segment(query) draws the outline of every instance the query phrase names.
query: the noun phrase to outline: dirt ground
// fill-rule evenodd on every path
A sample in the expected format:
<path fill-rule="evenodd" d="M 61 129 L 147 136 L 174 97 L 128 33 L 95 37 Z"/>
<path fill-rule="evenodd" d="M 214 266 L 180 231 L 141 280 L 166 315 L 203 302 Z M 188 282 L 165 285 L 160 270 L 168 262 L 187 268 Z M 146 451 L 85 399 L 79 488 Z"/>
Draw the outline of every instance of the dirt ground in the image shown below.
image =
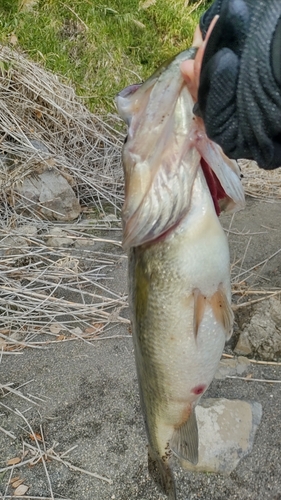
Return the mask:
<path fill-rule="evenodd" d="M 0 398 L 0 426 L 10 432 L 10 436 L 0 431 L 0 469 L 6 467 L 8 459 L 22 456 L 23 440 L 36 448 L 36 443 L 28 436 L 31 432 L 22 416 L 28 421 L 34 431 L 44 436 L 46 450 L 53 448 L 61 458 L 84 470 L 96 473 L 111 480 L 112 484 L 78 471 L 73 471 L 56 460 L 46 460 L 49 482 L 42 461 L 33 466 L 27 465 L 0 473 L 0 498 L 10 499 L 13 489 L 8 485 L 10 475 L 19 476 L 29 488 L 26 496 L 52 498 L 51 487 L 54 499 L 91 500 L 165 500 L 148 474 L 146 438 L 139 400 L 132 342 L 128 326 L 117 326 L 105 335 L 113 338 L 94 341 L 90 344 L 82 341 L 60 342 L 45 350 L 25 349 L 21 355 L 4 355 L 0 367 L 2 384 L 14 383 L 14 389 L 28 381 L 33 381 L 20 389 L 23 394 L 37 396 L 38 406 L 11 393 Z M 185 472 L 175 463 L 175 468 L 179 500 L 224 500 L 228 499 L 281 500 L 281 431 L 281 385 L 234 379 L 214 380 L 205 397 L 221 397 L 253 400 L 262 404 L 263 415 L 252 452 L 229 476 Z M 241 290 L 249 288 L 272 290 L 281 286 L 281 251 L 271 258 L 281 247 L 280 221 L 281 217 L 281 203 L 260 202 L 249 198 L 244 212 L 222 218 L 222 223 L 229 233 L 232 265 L 234 303 L 244 301 Z M 248 369 L 253 378 L 281 380 L 281 365 L 251 364 Z M 112 289 L 126 293 L 126 259 L 120 259 L 112 270 Z M 238 335 L 242 317 L 251 314 L 251 306 L 238 309 L 234 338 L 225 349 L 230 354 Z M 66 457 L 60 455 L 73 447 Z M 20 410 L 20 417 L 10 410 Z"/>

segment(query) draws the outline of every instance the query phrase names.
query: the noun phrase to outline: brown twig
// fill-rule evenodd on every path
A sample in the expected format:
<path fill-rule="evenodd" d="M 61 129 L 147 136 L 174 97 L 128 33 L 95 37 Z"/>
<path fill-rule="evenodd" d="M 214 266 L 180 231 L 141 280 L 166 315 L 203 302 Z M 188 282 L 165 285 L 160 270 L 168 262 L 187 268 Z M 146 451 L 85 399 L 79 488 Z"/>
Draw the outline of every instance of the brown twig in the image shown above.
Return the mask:
<path fill-rule="evenodd" d="M 226 375 L 226 378 L 233 379 L 237 379 L 245 381 L 260 382 L 270 383 L 275 384 L 280 384 L 281 382 L 281 380 L 274 380 L 262 379 L 258 379 L 249 377 L 244 377 L 236 376 Z"/>
<path fill-rule="evenodd" d="M 98 474 L 75 466 L 69 462 L 64 460 L 60 457 L 55 454 L 47 452 L 46 451 L 46 456 L 51 459 L 52 459 L 61 463 L 70 469 L 96 478 L 101 480 L 110 484 L 114 483 L 113 482 L 112 480 Z M 24 441 L 24 443 L 26 447 L 35 451 L 38 449 Z M 41 451 L 41 453 L 45 453 L 44 452 Z"/>

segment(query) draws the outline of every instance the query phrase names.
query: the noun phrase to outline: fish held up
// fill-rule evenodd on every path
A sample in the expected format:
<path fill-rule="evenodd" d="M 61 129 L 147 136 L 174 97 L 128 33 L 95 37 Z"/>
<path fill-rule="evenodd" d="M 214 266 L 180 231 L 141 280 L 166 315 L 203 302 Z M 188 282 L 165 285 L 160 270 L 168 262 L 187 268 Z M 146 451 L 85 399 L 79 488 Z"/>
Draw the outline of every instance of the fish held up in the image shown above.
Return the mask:
<path fill-rule="evenodd" d="M 119 113 L 128 126 L 128 134 L 123 147 L 123 161 L 125 180 L 125 200 L 123 208 L 123 245 L 129 252 L 129 295 L 134 347 L 141 403 L 149 445 L 149 469 L 158 479 L 170 500 L 176 500 L 176 488 L 172 470 L 172 454 L 196 464 L 198 460 L 198 434 L 195 411 L 196 405 L 212 381 L 226 341 L 231 336 L 233 321 L 231 305 L 230 270 L 228 243 L 218 218 L 221 210 L 237 210 L 244 207 L 244 196 L 237 164 L 225 157 L 221 149 L 207 138 L 202 120 L 193 116 L 193 101 L 180 72 L 180 64 L 185 60 L 194 58 L 196 49 L 192 48 L 181 53 L 160 68 L 144 84 L 129 86 L 118 94 L 116 101 Z"/>

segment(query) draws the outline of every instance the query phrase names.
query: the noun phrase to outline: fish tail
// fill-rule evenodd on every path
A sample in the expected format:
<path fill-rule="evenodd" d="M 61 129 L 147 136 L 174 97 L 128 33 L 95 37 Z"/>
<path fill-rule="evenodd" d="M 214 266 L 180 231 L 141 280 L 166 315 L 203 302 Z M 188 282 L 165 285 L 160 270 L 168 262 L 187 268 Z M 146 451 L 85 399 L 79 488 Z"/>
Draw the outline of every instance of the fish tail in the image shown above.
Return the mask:
<path fill-rule="evenodd" d="M 175 481 L 172 469 L 169 464 L 169 458 L 165 456 L 165 461 L 155 455 L 149 445 L 148 452 L 148 469 L 150 474 L 153 479 L 161 488 L 168 497 L 169 500 L 177 500 L 176 488 Z"/>

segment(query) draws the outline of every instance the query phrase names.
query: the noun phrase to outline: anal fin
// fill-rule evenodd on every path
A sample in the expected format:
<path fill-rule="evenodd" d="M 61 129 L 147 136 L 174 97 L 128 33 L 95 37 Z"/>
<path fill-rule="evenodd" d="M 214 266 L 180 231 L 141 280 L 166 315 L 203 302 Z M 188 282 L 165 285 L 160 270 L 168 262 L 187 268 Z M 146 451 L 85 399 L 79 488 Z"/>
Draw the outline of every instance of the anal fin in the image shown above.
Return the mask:
<path fill-rule="evenodd" d="M 234 317 L 232 309 L 229 303 L 225 293 L 220 287 L 214 294 L 209 301 L 212 308 L 215 316 L 217 320 L 221 323 L 225 331 L 226 339 L 229 340 L 232 334 L 233 323 Z"/>
<path fill-rule="evenodd" d="M 198 444 L 199 446 L 198 430 L 195 412 L 193 408 L 188 418 L 179 428 L 175 429 L 171 440 L 170 441 L 170 447 L 173 452 L 178 458 L 190 461 L 192 463 L 195 465 L 198 463 Z"/>

